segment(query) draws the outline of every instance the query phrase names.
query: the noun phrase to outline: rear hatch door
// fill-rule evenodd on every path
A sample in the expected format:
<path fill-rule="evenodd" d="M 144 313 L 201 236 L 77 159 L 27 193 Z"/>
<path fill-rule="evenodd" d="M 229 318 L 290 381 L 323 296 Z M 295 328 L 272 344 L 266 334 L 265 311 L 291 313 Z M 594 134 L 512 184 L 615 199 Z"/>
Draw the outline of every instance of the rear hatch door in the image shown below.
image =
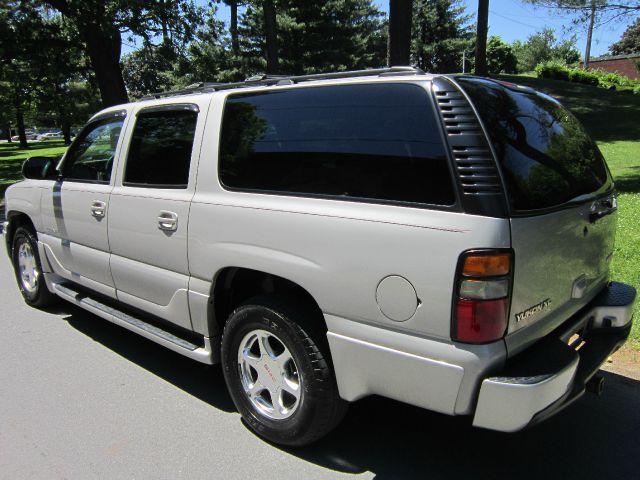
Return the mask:
<path fill-rule="evenodd" d="M 609 264 L 614 246 L 617 204 L 612 180 L 601 153 L 577 119 L 554 99 L 531 89 L 490 80 L 466 77 L 457 80 L 471 98 L 486 129 L 497 157 L 509 204 L 512 242 L 515 258 L 512 298 L 506 343 L 511 356 L 551 331 L 589 302 L 606 283 L 609 277 Z"/>

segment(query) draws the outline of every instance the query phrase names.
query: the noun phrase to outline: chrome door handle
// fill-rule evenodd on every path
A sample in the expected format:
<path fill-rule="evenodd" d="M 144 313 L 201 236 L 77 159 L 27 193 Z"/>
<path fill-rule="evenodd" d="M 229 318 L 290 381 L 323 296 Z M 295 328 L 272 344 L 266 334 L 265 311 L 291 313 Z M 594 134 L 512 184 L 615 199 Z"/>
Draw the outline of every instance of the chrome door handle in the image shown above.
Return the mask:
<path fill-rule="evenodd" d="M 91 215 L 99 219 L 104 218 L 104 217 L 106 213 L 106 203 L 102 201 L 94 200 L 91 205 Z"/>
<path fill-rule="evenodd" d="M 169 231 L 176 231 L 178 226 L 178 217 L 177 213 L 169 211 L 161 211 L 157 218 L 158 224 L 158 228 L 162 230 Z"/>

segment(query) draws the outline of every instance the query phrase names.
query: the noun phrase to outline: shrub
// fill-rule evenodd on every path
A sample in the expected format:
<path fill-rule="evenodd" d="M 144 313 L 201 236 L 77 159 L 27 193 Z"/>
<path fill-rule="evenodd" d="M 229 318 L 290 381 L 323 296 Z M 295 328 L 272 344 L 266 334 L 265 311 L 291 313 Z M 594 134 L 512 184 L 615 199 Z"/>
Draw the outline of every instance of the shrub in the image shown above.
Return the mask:
<path fill-rule="evenodd" d="M 598 76 L 588 71 L 583 70 L 579 69 L 568 69 L 568 79 L 573 82 L 586 84 L 598 86 L 600 82 Z"/>
<path fill-rule="evenodd" d="M 559 62 L 555 61 L 549 61 L 538 64 L 534 69 L 537 76 L 541 78 L 549 78 L 559 80 L 569 80 L 569 69 L 563 64 Z"/>
<path fill-rule="evenodd" d="M 580 68 L 568 66 L 556 61 L 549 61 L 538 64 L 535 68 L 535 72 L 539 78 L 547 78 L 559 80 L 564 80 L 601 87 L 613 90 L 617 89 L 622 90 L 636 91 L 636 87 L 640 86 L 640 80 L 634 80 L 616 73 L 609 72 L 598 70 L 590 70 L 586 71 Z"/>
<path fill-rule="evenodd" d="M 631 87 L 639 82 L 637 82 L 627 77 L 620 75 L 616 73 L 608 72 L 595 69 L 590 72 L 598 76 L 601 85 L 608 89 L 613 86 L 620 87 Z"/>
<path fill-rule="evenodd" d="M 640 95 L 640 85 L 636 85 L 633 89 L 633 93 L 637 95 Z"/>

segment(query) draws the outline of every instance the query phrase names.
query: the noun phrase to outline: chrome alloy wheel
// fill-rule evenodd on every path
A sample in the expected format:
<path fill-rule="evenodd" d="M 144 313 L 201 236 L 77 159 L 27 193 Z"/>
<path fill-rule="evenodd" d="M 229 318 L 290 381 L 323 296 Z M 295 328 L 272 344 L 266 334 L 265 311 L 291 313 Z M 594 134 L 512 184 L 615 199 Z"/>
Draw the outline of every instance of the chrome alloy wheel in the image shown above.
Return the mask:
<path fill-rule="evenodd" d="M 299 406 L 301 399 L 302 378 L 291 354 L 285 345 L 272 333 L 265 330 L 254 330 L 246 335 L 240 344 L 238 355 L 238 367 L 242 385 L 245 393 L 250 401 L 259 413 L 271 419 L 282 420 L 291 416 Z"/>
<path fill-rule="evenodd" d="M 38 269 L 35 256 L 30 244 L 27 241 L 20 244 L 18 251 L 18 264 L 19 276 L 22 288 L 29 293 L 33 293 L 37 290 L 39 277 L 40 273 Z"/>

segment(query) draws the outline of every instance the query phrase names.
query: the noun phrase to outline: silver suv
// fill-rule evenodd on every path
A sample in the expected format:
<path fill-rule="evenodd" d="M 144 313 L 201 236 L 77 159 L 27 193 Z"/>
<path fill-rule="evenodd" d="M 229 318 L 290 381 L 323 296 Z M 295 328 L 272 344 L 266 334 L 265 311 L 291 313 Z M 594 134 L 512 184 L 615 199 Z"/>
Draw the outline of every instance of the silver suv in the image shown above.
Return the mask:
<path fill-rule="evenodd" d="M 28 304 L 42 308 L 56 296 L 206 365 L 221 363 L 230 395 L 249 426 L 258 434 L 278 444 L 303 445 L 320 438 L 340 421 L 349 403 L 373 393 L 449 415 L 468 415 L 475 426 L 509 432 L 532 425 L 560 410 L 586 391 L 601 388 L 598 366 L 629 336 L 635 291 L 632 287 L 609 281 L 609 264 L 613 253 L 617 203 L 613 182 L 603 157 L 578 121 L 554 99 L 526 87 L 477 77 L 430 75 L 408 67 L 299 77 L 262 77 L 235 84 L 204 84 L 104 110 L 92 118 L 57 165 L 45 158 L 30 158 L 22 168 L 27 179 L 7 189 L 5 237 L 21 293 Z"/>

